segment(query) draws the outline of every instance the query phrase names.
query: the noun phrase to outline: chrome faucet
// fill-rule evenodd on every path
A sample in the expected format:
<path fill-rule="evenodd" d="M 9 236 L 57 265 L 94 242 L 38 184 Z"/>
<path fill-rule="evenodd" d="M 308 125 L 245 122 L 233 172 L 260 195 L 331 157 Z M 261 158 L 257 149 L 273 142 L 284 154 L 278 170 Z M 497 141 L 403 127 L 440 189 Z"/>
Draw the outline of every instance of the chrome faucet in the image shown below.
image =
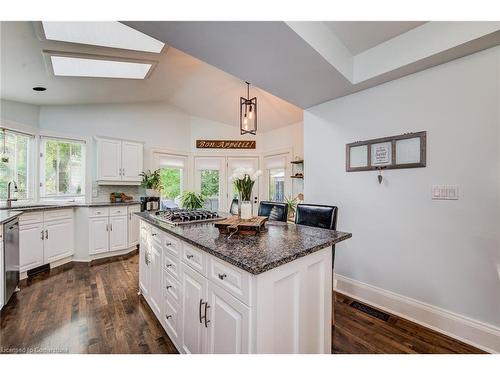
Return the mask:
<path fill-rule="evenodd" d="M 13 201 L 17 201 L 17 198 L 11 198 L 11 185 L 13 182 L 14 186 L 14 192 L 17 193 L 18 191 L 18 187 L 16 182 L 15 181 L 11 181 L 8 183 L 7 194 L 6 208 L 10 208 L 12 207 L 12 203 Z"/>

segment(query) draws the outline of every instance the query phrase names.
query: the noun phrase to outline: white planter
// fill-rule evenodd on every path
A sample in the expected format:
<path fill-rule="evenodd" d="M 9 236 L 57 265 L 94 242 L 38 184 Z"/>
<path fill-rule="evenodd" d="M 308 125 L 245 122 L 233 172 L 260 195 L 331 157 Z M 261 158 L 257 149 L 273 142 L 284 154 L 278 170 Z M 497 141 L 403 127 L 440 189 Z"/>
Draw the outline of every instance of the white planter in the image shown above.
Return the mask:
<path fill-rule="evenodd" d="M 146 196 L 151 197 L 156 197 L 158 196 L 158 192 L 154 189 L 145 189 Z"/>
<path fill-rule="evenodd" d="M 252 217 L 252 205 L 250 201 L 242 201 L 241 204 L 241 214 L 240 216 L 242 220 L 250 220 Z"/>

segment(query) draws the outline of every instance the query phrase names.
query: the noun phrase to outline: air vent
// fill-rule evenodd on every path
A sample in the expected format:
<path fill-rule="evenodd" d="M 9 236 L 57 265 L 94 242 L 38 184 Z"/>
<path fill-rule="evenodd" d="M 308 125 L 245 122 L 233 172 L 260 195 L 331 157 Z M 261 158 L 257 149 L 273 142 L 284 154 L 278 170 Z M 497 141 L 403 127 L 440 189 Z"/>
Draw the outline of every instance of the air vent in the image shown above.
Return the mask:
<path fill-rule="evenodd" d="M 350 306 L 367 314 L 378 319 L 382 320 L 387 322 L 390 317 L 390 315 L 374 308 L 356 301 L 350 302 Z"/>

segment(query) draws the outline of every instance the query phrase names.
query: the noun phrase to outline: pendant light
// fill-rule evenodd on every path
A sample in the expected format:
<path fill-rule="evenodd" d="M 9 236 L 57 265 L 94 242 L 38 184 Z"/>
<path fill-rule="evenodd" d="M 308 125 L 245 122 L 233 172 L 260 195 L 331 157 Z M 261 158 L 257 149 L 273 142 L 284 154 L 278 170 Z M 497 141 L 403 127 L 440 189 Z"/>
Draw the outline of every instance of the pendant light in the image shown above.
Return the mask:
<path fill-rule="evenodd" d="M 241 97 L 240 100 L 240 127 L 241 135 L 247 134 L 251 134 L 256 135 L 257 125 L 257 98 L 255 97 L 250 99 L 249 89 L 250 83 L 246 81 L 247 87 L 247 98 Z"/>
<path fill-rule="evenodd" d="M 3 128 L 2 127 L 3 145 L 2 152 L 0 158 L 1 162 L 4 163 L 8 163 L 9 161 L 9 155 L 6 146 L 6 130 Z"/>

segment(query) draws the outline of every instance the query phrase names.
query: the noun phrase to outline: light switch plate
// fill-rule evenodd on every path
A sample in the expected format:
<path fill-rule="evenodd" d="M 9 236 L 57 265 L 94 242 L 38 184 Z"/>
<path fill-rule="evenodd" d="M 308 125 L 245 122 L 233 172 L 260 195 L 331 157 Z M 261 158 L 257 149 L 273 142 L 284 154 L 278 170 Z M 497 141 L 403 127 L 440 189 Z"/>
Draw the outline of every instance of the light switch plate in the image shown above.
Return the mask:
<path fill-rule="evenodd" d="M 431 195 L 433 200 L 457 200 L 459 199 L 459 195 L 458 186 L 456 185 L 433 185 L 432 188 L 432 195 Z"/>

